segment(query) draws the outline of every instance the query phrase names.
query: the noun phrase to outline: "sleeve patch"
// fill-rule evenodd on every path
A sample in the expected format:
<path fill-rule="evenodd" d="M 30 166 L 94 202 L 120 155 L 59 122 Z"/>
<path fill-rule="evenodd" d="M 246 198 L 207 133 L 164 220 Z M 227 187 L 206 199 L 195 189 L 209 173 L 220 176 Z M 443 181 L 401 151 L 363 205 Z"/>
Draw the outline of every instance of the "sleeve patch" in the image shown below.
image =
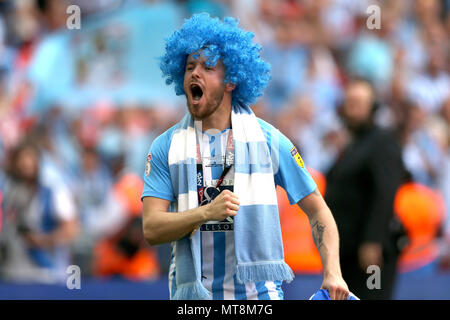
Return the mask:
<path fill-rule="evenodd" d="M 149 153 L 147 157 L 147 159 L 145 167 L 145 176 L 149 176 L 151 169 L 151 153 Z"/>
<path fill-rule="evenodd" d="M 292 156 L 295 160 L 299 167 L 304 168 L 304 164 L 302 159 L 295 146 L 290 150 Z"/>

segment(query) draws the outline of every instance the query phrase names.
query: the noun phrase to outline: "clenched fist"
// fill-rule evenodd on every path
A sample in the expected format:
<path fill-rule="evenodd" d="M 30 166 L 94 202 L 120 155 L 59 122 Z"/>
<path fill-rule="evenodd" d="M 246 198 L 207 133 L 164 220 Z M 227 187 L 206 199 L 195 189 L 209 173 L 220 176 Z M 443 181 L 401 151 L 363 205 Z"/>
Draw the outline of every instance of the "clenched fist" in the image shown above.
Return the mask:
<path fill-rule="evenodd" d="M 224 190 L 210 203 L 207 206 L 205 216 L 206 221 L 220 221 L 225 219 L 230 216 L 235 216 L 239 208 L 239 200 L 236 194 L 228 190 Z"/>

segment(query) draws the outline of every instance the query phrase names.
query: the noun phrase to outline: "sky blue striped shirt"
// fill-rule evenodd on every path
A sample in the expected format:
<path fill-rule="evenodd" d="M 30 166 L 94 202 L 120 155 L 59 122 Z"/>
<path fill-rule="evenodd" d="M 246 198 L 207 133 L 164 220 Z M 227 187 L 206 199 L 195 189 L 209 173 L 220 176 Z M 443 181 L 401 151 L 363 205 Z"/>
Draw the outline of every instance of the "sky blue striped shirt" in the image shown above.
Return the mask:
<path fill-rule="evenodd" d="M 235 265 L 233 221 L 211 221 L 200 227 L 202 247 L 202 284 L 212 293 L 213 299 L 239 300 L 254 299 L 274 300 L 283 299 L 283 292 L 281 288 L 281 282 L 271 282 L 271 281 L 241 284 L 237 282 L 235 274 Z M 275 183 L 286 190 L 290 203 L 294 204 L 315 190 L 316 185 L 307 171 L 296 159 L 293 144 L 278 130 L 263 120 L 258 119 L 267 141 L 273 163 Z M 170 177 L 170 169 L 168 163 L 168 154 L 173 133 L 177 128 L 177 124 L 154 140 L 150 149 L 149 169 L 144 175 L 144 187 L 142 198 L 149 196 L 168 200 L 172 202 L 176 201 Z M 223 171 L 223 165 L 229 128 L 221 132 L 206 132 L 200 139 L 200 146 L 202 157 L 205 192 L 212 191 Z M 173 249 L 169 274 L 169 288 L 172 297 L 176 290 L 175 271 L 175 257 Z M 225 188 L 233 190 L 234 165 L 226 176 L 221 187 L 221 191 Z"/>

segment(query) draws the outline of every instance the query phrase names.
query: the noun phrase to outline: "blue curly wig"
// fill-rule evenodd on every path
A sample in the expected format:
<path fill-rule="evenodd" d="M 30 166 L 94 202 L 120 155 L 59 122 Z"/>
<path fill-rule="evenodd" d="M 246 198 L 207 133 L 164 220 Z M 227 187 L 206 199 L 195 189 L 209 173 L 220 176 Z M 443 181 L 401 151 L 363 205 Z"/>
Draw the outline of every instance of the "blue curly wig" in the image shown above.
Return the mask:
<path fill-rule="evenodd" d="M 247 32 L 238 27 L 239 20 L 229 17 L 222 22 L 217 18 L 212 18 L 208 13 L 194 14 L 190 19 L 186 19 L 182 27 L 166 39 L 165 55 L 161 57 L 160 67 L 168 85 L 174 83 L 176 95 L 185 95 L 183 85 L 186 61 L 189 55 L 202 49 L 202 53 L 207 59 L 207 65 L 215 66 L 216 62 L 221 58 L 226 71 L 224 83 L 232 83 L 237 85 L 232 94 L 232 104 L 242 103 L 247 106 L 253 105 L 262 94 L 270 79 L 270 65 L 261 59 L 260 54 L 261 46 L 251 41 L 255 35 L 251 32 Z"/>

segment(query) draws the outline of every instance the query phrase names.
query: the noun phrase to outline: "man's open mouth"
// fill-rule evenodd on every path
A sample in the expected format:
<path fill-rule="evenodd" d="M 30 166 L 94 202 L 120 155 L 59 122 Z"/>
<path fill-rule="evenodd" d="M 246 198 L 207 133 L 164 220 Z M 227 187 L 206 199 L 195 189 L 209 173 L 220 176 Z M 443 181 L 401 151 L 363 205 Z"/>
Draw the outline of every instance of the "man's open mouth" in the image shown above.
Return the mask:
<path fill-rule="evenodd" d="M 201 98 L 203 95 L 203 91 L 201 87 L 199 85 L 195 84 L 191 84 L 190 88 L 191 92 L 192 100 L 193 98 L 194 102 L 198 102 Z"/>

